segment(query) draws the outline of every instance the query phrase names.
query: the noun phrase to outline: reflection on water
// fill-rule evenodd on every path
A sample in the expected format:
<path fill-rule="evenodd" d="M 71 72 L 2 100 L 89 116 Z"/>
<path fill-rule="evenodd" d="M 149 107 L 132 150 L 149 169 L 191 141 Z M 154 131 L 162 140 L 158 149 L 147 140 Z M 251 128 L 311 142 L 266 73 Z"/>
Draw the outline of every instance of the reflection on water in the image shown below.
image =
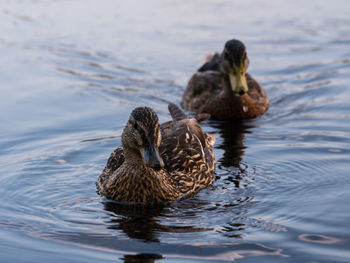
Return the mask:
<path fill-rule="evenodd" d="M 162 255 L 156 254 L 138 254 L 134 255 L 126 255 L 121 259 L 123 259 L 125 263 L 134 263 L 138 262 L 143 263 L 151 263 L 155 262 L 155 261 L 163 258 Z"/>
<path fill-rule="evenodd" d="M 156 218 L 162 213 L 163 207 L 142 206 L 132 205 L 132 206 L 120 204 L 112 202 L 104 202 L 104 208 L 108 211 L 115 213 L 115 218 L 111 218 L 110 222 L 108 224 L 108 228 L 113 229 L 120 230 L 124 232 L 128 237 L 142 240 L 147 241 L 159 242 L 157 235 L 161 228 L 157 219 Z"/>
<path fill-rule="evenodd" d="M 228 167 L 234 166 L 235 167 L 239 167 L 242 160 L 242 155 L 243 157 L 245 147 L 244 144 L 244 138 L 246 133 L 250 133 L 249 129 L 254 128 L 254 124 L 252 123 L 242 121 L 232 122 L 222 121 L 224 122 L 216 122 L 212 121 L 211 125 L 219 131 L 220 136 L 223 140 L 221 144 L 216 146 L 218 148 L 224 150 L 223 156 L 219 161 L 223 166 Z"/>
<path fill-rule="evenodd" d="M 0 136 L 0 252 L 4 262 L 45 262 L 164 262 L 316 262 L 349 262 L 349 217 L 350 101 L 349 4 L 346 0 L 324 1 L 269 1 L 265 0 L 229 1 L 186 1 L 180 0 L 133 2 L 107 0 L 102 3 L 93 0 L 61 1 L 14 1 L 0 8 L 1 29 L 0 44 L 1 57 Z M 257 119 L 240 122 L 203 122 L 203 129 L 214 134 L 217 139 L 214 151 L 217 159 L 216 174 L 214 184 L 192 198 L 161 207 L 127 206 L 106 200 L 97 195 L 95 183 L 110 153 L 121 144 L 120 135 L 133 107 L 144 105 L 154 107 L 162 123 L 171 119 L 166 106 L 170 101 L 179 104 L 186 83 L 203 56 L 210 51 L 221 50 L 225 41 L 231 37 L 239 38 L 246 44 L 250 60 L 250 72 L 268 92 L 271 104 L 267 113 Z"/>
<path fill-rule="evenodd" d="M 325 244 L 335 244 L 341 242 L 341 240 L 337 238 L 331 237 L 325 235 L 317 234 L 300 234 L 298 238 L 303 241 L 312 243 Z"/>
<path fill-rule="evenodd" d="M 158 237 L 161 233 L 167 232 L 180 233 L 191 233 L 212 230 L 209 228 L 202 228 L 194 226 L 184 226 L 186 225 L 177 226 L 167 225 L 166 222 L 162 223 L 157 218 L 161 216 L 172 216 L 166 210 L 166 208 L 162 206 L 134 205 L 128 205 L 109 201 L 104 203 L 104 207 L 108 212 L 113 212 L 114 216 L 111 216 L 110 222 L 107 222 L 109 229 L 114 229 L 123 231 L 129 238 L 142 240 L 145 241 L 159 242 L 160 241 Z M 184 209 L 183 205 L 181 209 Z"/>

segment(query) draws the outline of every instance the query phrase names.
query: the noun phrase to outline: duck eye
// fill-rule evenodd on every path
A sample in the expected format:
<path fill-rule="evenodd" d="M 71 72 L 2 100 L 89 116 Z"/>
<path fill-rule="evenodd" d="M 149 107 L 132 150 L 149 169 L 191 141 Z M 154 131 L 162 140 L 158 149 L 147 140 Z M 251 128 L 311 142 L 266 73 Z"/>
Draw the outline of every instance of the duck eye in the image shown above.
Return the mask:
<path fill-rule="evenodd" d="M 133 124 L 133 128 L 136 129 L 138 129 L 138 125 L 135 121 Z"/>
<path fill-rule="evenodd" d="M 227 59 L 229 59 L 229 55 L 227 51 L 224 52 L 224 57 Z"/>

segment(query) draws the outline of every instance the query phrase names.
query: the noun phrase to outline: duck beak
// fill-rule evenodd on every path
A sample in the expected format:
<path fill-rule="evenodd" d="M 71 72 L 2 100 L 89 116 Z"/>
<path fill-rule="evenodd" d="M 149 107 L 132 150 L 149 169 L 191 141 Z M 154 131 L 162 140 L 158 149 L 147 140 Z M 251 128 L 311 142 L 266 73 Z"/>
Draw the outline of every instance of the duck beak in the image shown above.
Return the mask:
<path fill-rule="evenodd" d="M 164 167 L 164 163 L 159 153 L 158 147 L 153 143 L 144 147 L 142 150 L 143 155 L 145 163 L 147 166 L 152 168 L 156 170 L 159 170 L 163 168 Z"/>
<path fill-rule="evenodd" d="M 243 62 L 239 67 L 233 66 L 233 68 L 229 74 L 230 83 L 233 91 L 234 91 L 234 93 L 241 95 L 243 95 L 248 92 L 248 88 L 245 74 L 244 69 Z"/>

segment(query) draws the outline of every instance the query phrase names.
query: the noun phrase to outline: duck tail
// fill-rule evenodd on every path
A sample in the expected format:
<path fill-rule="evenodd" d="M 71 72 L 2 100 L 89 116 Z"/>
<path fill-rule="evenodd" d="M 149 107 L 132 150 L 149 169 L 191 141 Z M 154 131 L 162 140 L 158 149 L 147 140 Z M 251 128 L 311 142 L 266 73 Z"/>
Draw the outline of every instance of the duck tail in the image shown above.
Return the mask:
<path fill-rule="evenodd" d="M 206 120 L 210 119 L 211 115 L 207 113 L 200 113 L 194 116 L 194 117 L 199 123 Z"/>
<path fill-rule="evenodd" d="M 179 121 L 187 118 L 186 114 L 176 105 L 172 103 L 171 102 L 168 106 L 168 109 L 171 115 L 173 120 L 175 121 Z"/>

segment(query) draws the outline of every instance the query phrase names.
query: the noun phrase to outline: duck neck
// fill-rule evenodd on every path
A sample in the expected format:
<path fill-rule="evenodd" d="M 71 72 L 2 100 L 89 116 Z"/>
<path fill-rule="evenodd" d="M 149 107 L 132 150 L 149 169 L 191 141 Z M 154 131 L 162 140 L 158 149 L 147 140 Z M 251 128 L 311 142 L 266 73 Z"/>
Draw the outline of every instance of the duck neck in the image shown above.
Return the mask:
<path fill-rule="evenodd" d="M 223 74 L 223 93 L 227 96 L 234 96 L 234 92 L 233 92 L 229 77 L 229 75 L 227 74 Z"/>
<path fill-rule="evenodd" d="M 121 193 L 125 192 L 126 197 L 122 196 L 119 200 L 124 201 L 131 201 L 139 203 L 155 203 L 172 200 L 179 196 L 179 192 L 172 186 L 173 182 L 168 178 L 166 172 L 162 170 L 158 171 L 146 166 L 142 155 L 139 150 L 128 149 L 124 149 L 125 160 L 123 164 L 123 167 L 120 171 L 122 179 L 120 180 L 122 188 L 117 190 Z"/>
<path fill-rule="evenodd" d="M 128 148 L 125 147 L 124 149 L 125 163 L 128 163 L 132 165 L 132 167 L 140 167 L 144 168 L 145 166 L 144 160 L 142 155 L 140 151 L 141 150 L 137 150 Z"/>

